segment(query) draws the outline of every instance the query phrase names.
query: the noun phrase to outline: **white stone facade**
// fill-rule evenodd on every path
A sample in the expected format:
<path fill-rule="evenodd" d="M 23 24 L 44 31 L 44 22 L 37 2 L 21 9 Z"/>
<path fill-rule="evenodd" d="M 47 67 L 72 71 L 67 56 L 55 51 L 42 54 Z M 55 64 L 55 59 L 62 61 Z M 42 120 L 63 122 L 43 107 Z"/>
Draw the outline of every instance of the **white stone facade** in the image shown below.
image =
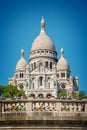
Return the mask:
<path fill-rule="evenodd" d="M 20 89 L 24 90 L 27 96 L 32 96 L 36 98 L 41 98 L 50 97 L 57 97 L 61 91 L 66 91 L 69 95 L 73 92 L 71 91 L 77 91 L 78 89 L 78 77 L 72 77 L 71 74 L 70 67 L 68 63 L 64 57 L 64 51 L 62 47 L 61 52 L 61 57 L 58 61 L 57 56 L 57 54 L 54 43 L 46 33 L 45 28 L 45 23 L 44 18 L 42 18 L 41 23 L 41 30 L 39 35 L 37 36 L 32 45 L 31 52 L 30 51 L 29 65 L 28 63 L 24 58 L 24 51 L 22 48 L 21 53 L 21 57 L 16 66 L 16 69 L 13 78 L 9 78 L 9 84 L 17 85 L 19 89 Z"/>

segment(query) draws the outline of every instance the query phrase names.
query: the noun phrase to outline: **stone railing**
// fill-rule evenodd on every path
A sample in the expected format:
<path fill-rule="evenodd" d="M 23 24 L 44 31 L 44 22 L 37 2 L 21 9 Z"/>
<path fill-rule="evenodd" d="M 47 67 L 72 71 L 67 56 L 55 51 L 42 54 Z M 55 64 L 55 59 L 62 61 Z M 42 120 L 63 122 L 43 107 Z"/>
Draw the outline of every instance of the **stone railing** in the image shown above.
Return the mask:
<path fill-rule="evenodd" d="M 0 112 L 18 112 L 16 111 L 20 112 L 24 111 L 25 112 L 38 111 L 36 112 L 40 111 L 44 111 L 48 112 L 51 111 L 66 112 L 87 112 L 87 100 L 65 100 L 49 99 L 42 99 L 44 100 L 40 99 L 38 100 L 36 99 L 33 99 L 29 100 L 0 100 Z"/>

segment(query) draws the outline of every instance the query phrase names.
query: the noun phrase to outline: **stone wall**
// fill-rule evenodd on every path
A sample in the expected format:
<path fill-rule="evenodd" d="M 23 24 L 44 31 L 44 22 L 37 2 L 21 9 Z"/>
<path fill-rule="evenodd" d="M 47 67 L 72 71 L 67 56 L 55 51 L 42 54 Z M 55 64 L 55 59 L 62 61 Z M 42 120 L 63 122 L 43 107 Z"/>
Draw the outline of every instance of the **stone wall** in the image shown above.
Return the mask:
<path fill-rule="evenodd" d="M 63 100 L 51 99 L 37 100 L 32 99 L 30 100 L 1 100 L 0 103 L 0 130 L 21 130 L 49 130 L 71 130 L 69 129 L 76 130 L 86 130 L 87 128 L 87 100 Z"/>

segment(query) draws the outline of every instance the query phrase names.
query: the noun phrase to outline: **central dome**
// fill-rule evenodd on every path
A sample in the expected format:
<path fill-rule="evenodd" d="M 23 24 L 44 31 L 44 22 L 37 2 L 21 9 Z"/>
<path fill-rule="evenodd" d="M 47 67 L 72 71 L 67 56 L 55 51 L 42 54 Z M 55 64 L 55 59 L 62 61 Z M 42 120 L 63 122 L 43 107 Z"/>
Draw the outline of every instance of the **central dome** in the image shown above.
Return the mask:
<path fill-rule="evenodd" d="M 46 34 L 47 33 L 40 33 L 39 37 L 38 35 L 37 37 L 34 41 L 32 45 L 32 47 L 31 51 L 38 50 L 38 49 L 42 49 L 55 50 L 55 47 L 52 41 Z"/>
<path fill-rule="evenodd" d="M 53 42 L 47 34 L 46 35 L 45 28 L 45 23 L 44 18 L 42 18 L 41 23 L 41 31 L 39 35 L 37 36 L 32 45 L 32 47 L 31 51 L 39 50 L 40 49 L 44 49 L 51 50 L 55 51 L 55 46 Z"/>

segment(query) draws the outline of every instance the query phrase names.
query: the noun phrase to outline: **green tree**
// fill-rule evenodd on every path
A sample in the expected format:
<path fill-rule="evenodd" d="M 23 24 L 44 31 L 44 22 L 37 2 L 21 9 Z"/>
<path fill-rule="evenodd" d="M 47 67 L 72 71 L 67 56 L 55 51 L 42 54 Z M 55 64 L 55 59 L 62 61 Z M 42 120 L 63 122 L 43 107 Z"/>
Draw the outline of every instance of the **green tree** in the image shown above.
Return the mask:
<path fill-rule="evenodd" d="M 8 92 L 9 93 L 9 97 L 17 96 L 17 91 L 18 91 L 17 87 L 12 85 L 8 85 L 5 89 L 4 93 L 5 91 L 5 93 Z"/>
<path fill-rule="evenodd" d="M 18 97 L 22 96 L 25 96 L 25 94 L 23 90 L 18 90 L 17 86 L 9 85 L 7 86 L 0 86 L 0 92 L 3 92 L 4 97 L 9 98 L 16 96 L 20 96 Z"/>
<path fill-rule="evenodd" d="M 24 96 L 25 96 L 25 94 L 23 90 L 18 90 L 18 95 L 19 97 Z"/>
<path fill-rule="evenodd" d="M 60 96 L 64 98 L 65 96 L 66 98 L 67 94 L 66 92 L 62 92 L 61 91 Z"/>
<path fill-rule="evenodd" d="M 8 92 L 4 92 L 4 97 L 9 98 L 10 97 L 10 93 Z"/>
<path fill-rule="evenodd" d="M 79 94 L 79 99 L 81 99 L 85 97 L 86 97 L 86 95 L 84 91 L 80 91 Z"/>
<path fill-rule="evenodd" d="M 4 92 L 5 90 L 5 86 L 0 86 L 0 92 Z"/>
<path fill-rule="evenodd" d="M 79 98 L 79 92 L 78 91 L 74 91 L 72 94 L 73 98 L 77 98 L 75 99 Z"/>
<path fill-rule="evenodd" d="M 85 96 L 86 98 L 86 95 L 84 91 L 74 91 L 72 95 L 73 95 L 73 98 L 80 99 L 84 98 Z"/>

